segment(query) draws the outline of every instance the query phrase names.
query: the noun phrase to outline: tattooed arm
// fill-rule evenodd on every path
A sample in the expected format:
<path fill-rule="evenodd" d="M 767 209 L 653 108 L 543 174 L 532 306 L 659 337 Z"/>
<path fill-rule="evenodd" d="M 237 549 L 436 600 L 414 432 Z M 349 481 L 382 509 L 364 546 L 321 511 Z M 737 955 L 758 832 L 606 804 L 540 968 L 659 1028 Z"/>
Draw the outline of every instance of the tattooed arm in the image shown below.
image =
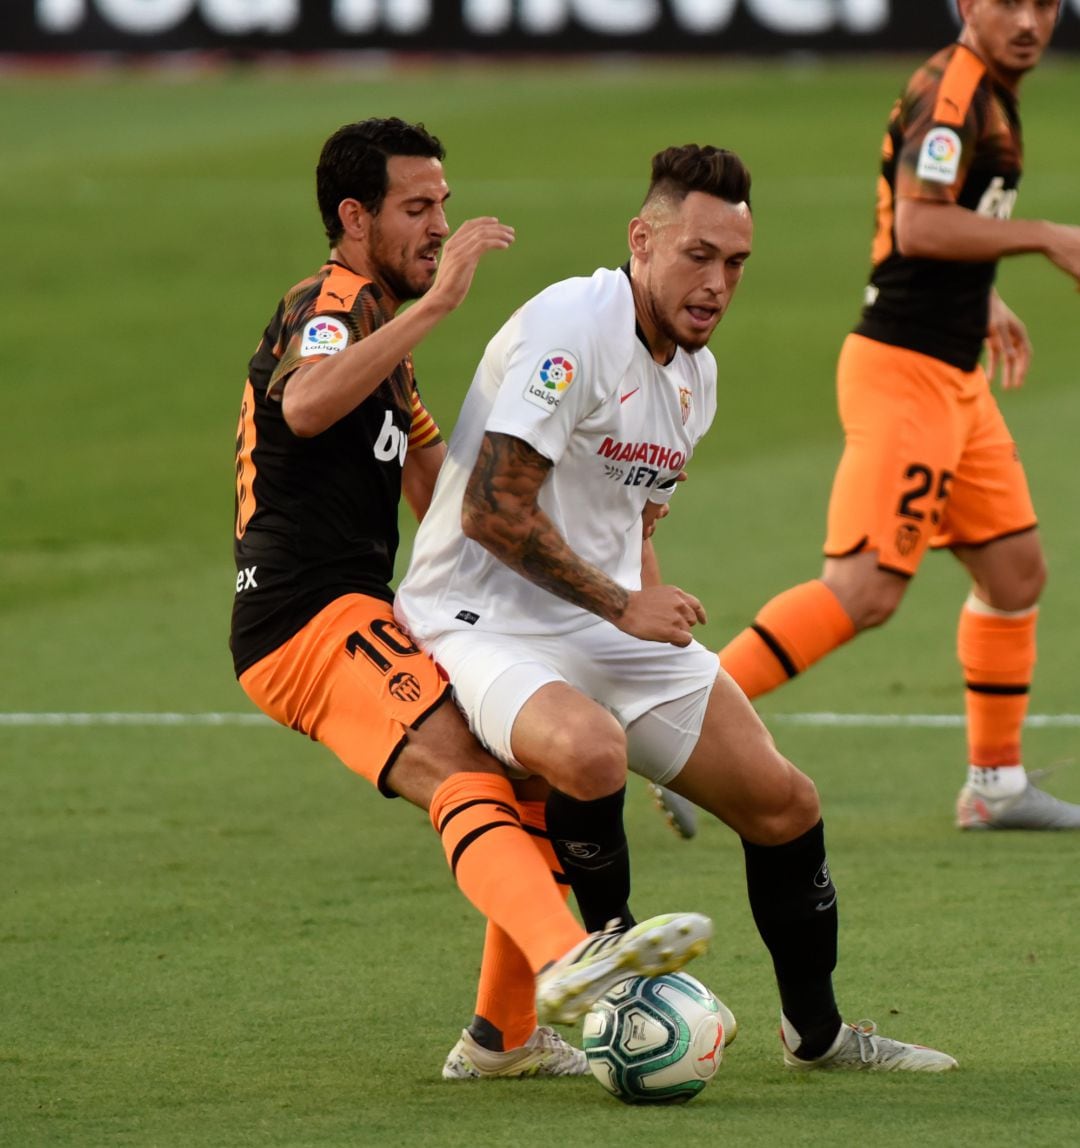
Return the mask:
<path fill-rule="evenodd" d="M 673 586 L 657 586 L 630 592 L 574 552 L 538 503 L 539 492 L 553 464 L 523 440 L 506 434 L 486 433 L 465 493 L 462 514 L 463 532 L 528 581 L 613 623 L 617 628 L 641 638 L 685 646 L 691 641 L 690 628 L 707 619 L 698 600 Z"/>

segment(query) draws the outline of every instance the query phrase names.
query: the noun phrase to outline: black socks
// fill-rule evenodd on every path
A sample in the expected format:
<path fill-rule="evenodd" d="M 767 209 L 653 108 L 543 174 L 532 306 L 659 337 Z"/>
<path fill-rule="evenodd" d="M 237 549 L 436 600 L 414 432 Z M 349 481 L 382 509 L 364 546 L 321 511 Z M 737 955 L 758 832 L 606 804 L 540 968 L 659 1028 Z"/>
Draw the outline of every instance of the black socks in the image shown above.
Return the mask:
<path fill-rule="evenodd" d="M 557 857 L 571 885 L 587 931 L 600 931 L 613 919 L 618 918 L 622 927 L 628 928 L 636 923 L 629 911 L 630 875 L 628 848 L 622 818 L 625 790 L 625 785 L 613 794 L 589 801 L 581 801 L 555 790 L 549 794 L 546 805 L 546 825 Z"/>
<path fill-rule="evenodd" d="M 760 846 L 743 841 L 749 899 L 756 925 L 772 957 L 784 1014 L 802 1038 L 797 1052 L 803 1059 L 812 1059 L 828 1050 L 842 1023 L 833 993 L 831 975 L 837 961 L 837 894 L 828 873 L 822 821 L 791 842 L 776 846 Z"/>

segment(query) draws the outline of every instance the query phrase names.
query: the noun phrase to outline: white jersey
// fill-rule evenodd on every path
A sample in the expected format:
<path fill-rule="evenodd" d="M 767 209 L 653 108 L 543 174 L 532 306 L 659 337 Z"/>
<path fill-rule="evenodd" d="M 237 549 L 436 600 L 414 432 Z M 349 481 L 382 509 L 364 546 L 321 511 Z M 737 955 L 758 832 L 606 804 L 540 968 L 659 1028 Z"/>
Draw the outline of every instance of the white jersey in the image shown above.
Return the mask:
<path fill-rule="evenodd" d="M 694 447 L 713 421 L 716 405 L 716 363 L 707 348 L 691 355 L 679 348 L 669 365 L 656 364 L 638 332 L 630 281 L 624 270 L 601 269 L 588 278 L 572 278 L 549 287 L 518 310 L 488 344 L 459 416 L 429 509 L 420 527 L 407 573 L 396 595 L 399 614 L 416 637 L 427 641 L 449 631 L 471 629 L 520 634 L 562 634 L 598 621 L 595 615 L 526 580 L 462 532 L 462 501 L 485 431 L 521 438 L 554 464 L 540 489 L 539 504 L 575 553 L 629 590 L 640 589 L 643 508 L 647 501 L 666 502 Z"/>

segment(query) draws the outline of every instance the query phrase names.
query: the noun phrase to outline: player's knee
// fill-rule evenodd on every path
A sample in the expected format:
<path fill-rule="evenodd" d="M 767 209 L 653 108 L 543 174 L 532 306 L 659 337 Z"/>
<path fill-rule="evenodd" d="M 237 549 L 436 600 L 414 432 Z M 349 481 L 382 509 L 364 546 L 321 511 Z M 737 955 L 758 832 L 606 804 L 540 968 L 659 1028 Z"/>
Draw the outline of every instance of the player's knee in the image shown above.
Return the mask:
<path fill-rule="evenodd" d="M 414 763 L 417 770 L 442 781 L 459 772 L 502 772 L 502 767 L 475 738 L 462 715 L 455 705 L 448 703 L 439 707 L 419 726 L 410 730 L 401 756 Z"/>
<path fill-rule="evenodd" d="M 604 716 L 609 719 L 599 723 L 594 720 L 583 721 L 570 717 L 553 732 L 544 752 L 544 774 L 555 788 L 579 800 L 593 800 L 613 793 L 625 785 L 627 768 L 627 750 L 625 733 L 614 717 Z"/>
<path fill-rule="evenodd" d="M 1002 571 L 994 571 L 992 575 L 975 580 L 981 594 L 992 608 L 1008 612 L 1029 610 L 1038 604 L 1047 581 L 1047 567 L 1040 551 L 1013 563 Z"/>
<path fill-rule="evenodd" d="M 1012 604 L 1001 608 L 1012 610 L 1023 610 L 1032 608 L 1039 602 L 1046 584 L 1048 573 L 1045 560 L 1040 550 L 1028 558 L 1016 571 Z"/>
<path fill-rule="evenodd" d="M 755 812 L 752 825 L 741 835 L 758 844 L 777 845 L 793 840 L 809 830 L 819 821 L 821 816 L 820 801 L 813 781 L 789 762 L 784 761 L 777 782 Z"/>
<path fill-rule="evenodd" d="M 878 627 L 886 623 L 894 614 L 898 608 L 903 596 L 903 589 L 891 586 L 875 586 L 868 589 L 865 594 L 858 599 L 851 614 L 855 628 L 859 631 Z"/>
<path fill-rule="evenodd" d="M 858 557 L 827 562 L 823 580 L 836 597 L 852 621 L 857 632 L 880 626 L 889 620 L 900 605 L 908 584 L 908 578 L 877 568 L 875 554 L 869 553 Z"/>

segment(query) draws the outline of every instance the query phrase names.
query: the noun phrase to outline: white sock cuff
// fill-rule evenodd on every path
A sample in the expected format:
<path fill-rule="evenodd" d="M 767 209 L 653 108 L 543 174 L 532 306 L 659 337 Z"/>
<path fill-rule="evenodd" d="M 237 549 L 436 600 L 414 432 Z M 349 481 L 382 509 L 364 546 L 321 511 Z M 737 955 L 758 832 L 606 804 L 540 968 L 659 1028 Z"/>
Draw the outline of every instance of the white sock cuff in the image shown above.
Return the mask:
<path fill-rule="evenodd" d="M 968 784 L 978 793 L 985 797 L 1011 797 L 1022 792 L 1027 785 L 1027 776 L 1025 768 L 1020 764 L 995 767 L 979 767 L 969 764 L 968 773 Z"/>
<path fill-rule="evenodd" d="M 1015 611 L 1007 611 L 993 607 L 979 599 L 972 590 L 964 603 L 964 608 L 974 613 L 989 616 L 1008 618 L 1021 618 L 1038 613 L 1039 607 L 1038 605 Z"/>

